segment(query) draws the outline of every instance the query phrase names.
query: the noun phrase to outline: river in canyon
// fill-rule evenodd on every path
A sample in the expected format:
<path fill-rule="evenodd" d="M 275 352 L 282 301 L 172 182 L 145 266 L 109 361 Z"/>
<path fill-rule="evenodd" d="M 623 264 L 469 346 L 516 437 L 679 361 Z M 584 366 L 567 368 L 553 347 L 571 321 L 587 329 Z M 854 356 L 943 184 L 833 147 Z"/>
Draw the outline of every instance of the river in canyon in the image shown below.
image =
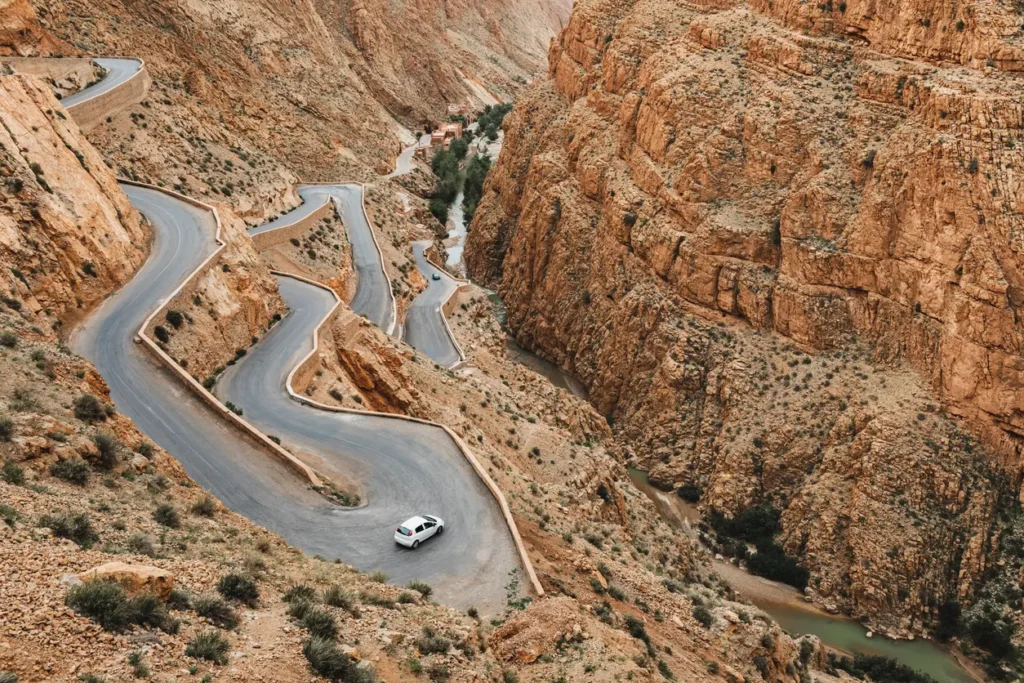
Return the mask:
<path fill-rule="evenodd" d="M 783 629 L 794 635 L 813 634 L 820 638 L 825 647 L 845 653 L 859 653 L 889 657 L 930 676 L 940 683 L 971 683 L 977 679 L 968 673 L 948 650 L 929 640 L 897 641 L 876 635 L 872 638 L 866 637 L 867 629 L 853 619 L 829 614 L 804 601 L 802 593 L 787 585 L 757 577 L 727 561 L 713 560 L 715 571 L 739 594 L 773 618 Z M 662 491 L 650 483 L 646 472 L 629 468 L 629 476 L 634 485 L 651 500 L 664 520 L 672 527 L 683 531 L 692 539 L 697 539 L 696 525 L 700 520 L 700 514 L 696 506 L 687 503 L 674 493 Z"/>

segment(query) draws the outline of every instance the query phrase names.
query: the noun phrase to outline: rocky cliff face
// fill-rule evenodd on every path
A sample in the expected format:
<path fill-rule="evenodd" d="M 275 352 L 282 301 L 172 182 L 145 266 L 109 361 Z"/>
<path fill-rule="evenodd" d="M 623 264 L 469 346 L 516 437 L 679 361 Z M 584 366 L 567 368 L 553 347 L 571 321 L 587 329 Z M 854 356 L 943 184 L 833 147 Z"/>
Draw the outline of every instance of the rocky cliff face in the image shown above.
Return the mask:
<path fill-rule="evenodd" d="M 0 258 L 6 266 L 0 275 L 5 306 L 54 328 L 76 317 L 127 280 L 144 258 L 147 238 L 139 216 L 117 185 L 116 180 L 94 148 L 87 142 L 47 88 L 36 81 L 22 76 L 0 76 Z"/>
<path fill-rule="evenodd" d="M 355 178 L 368 169 L 386 170 L 400 148 L 395 117 L 409 127 L 444 116 L 447 101 L 477 101 L 467 75 L 506 98 L 534 71 L 543 67 L 547 42 L 568 15 L 568 3 L 554 3 L 560 10 L 534 11 L 531 0 L 505 0 L 483 3 L 416 3 L 405 6 L 374 1 L 344 3 L 303 0 L 299 3 L 250 0 L 198 4 L 176 0 L 154 3 L 87 2 L 80 0 L 29 3 L 22 0 L 10 0 L 0 27 L 0 55 L 128 55 L 144 57 L 156 84 L 153 111 L 135 110 L 152 118 L 135 151 L 149 138 L 158 138 L 163 155 L 145 155 L 152 164 L 145 175 L 157 176 L 158 162 L 192 153 L 200 158 L 217 145 L 248 151 L 256 149 L 309 179 Z M 95 143 L 113 160 L 129 131 L 98 131 Z M 162 116 L 161 107 L 173 105 L 173 114 Z M 166 174 L 173 185 L 180 173 Z M 139 163 L 136 158 L 117 162 Z"/>
<path fill-rule="evenodd" d="M 1023 195 L 1015 175 L 1021 161 L 1021 17 L 994 3 L 952 2 L 937 8 L 911 3 L 652 3 L 581 2 L 551 49 L 549 78 L 521 97 L 507 123 L 504 150 L 470 230 L 466 261 L 473 276 L 499 286 L 517 339 L 578 375 L 624 441 L 624 455 L 660 469 L 667 482 L 696 481 L 706 490 L 705 502 L 732 511 L 766 499 L 783 508 L 786 544 L 814 569 L 819 597 L 904 630 L 929 619 L 929 604 L 950 595 L 966 596 L 986 565 L 994 496 L 975 444 L 944 411 L 962 418 L 1012 473 L 1024 456 L 1024 363 L 1019 315 L 1024 284 Z M 880 528 L 921 538 L 905 553 L 882 547 Z"/>

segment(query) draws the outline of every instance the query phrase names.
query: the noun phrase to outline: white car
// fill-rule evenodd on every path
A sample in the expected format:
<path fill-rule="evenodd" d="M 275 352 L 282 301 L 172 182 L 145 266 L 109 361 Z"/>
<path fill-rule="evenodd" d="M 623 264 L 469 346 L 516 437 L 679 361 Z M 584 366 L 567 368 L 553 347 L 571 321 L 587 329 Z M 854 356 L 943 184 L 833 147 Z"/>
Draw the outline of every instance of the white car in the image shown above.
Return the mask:
<path fill-rule="evenodd" d="M 413 516 L 401 524 L 396 530 L 394 539 L 398 544 L 415 549 L 419 546 L 421 542 L 435 535 L 442 535 L 444 528 L 444 521 L 439 517 L 427 515 Z"/>

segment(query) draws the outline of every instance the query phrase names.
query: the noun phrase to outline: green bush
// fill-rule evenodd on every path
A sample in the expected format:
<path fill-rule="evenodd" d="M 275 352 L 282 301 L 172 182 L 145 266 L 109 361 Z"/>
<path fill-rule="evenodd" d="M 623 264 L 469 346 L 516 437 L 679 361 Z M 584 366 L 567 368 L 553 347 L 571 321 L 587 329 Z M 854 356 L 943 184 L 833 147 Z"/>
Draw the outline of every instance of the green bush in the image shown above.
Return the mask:
<path fill-rule="evenodd" d="M 623 590 L 614 584 L 610 584 L 607 589 L 608 595 L 614 599 L 621 601 L 625 601 L 628 599 L 627 596 Z"/>
<path fill-rule="evenodd" d="M 424 598 L 428 598 L 432 593 L 432 587 L 427 583 L 420 581 L 414 581 L 409 583 L 407 587 L 420 593 Z"/>
<path fill-rule="evenodd" d="M 77 418 L 83 421 L 91 423 L 103 421 L 107 419 L 108 415 L 106 408 L 99 398 L 91 394 L 84 394 L 75 399 L 74 404 L 74 413 Z"/>
<path fill-rule="evenodd" d="M 694 605 L 692 612 L 693 617 L 705 628 L 711 628 L 714 622 L 714 618 L 711 612 L 704 605 Z"/>
<path fill-rule="evenodd" d="M 809 570 L 799 564 L 796 558 L 786 555 L 783 549 L 772 542 L 763 542 L 757 546 L 757 553 L 749 556 L 747 560 L 747 567 L 753 574 L 777 581 L 783 582 L 802 590 L 807 586 L 810 576 Z"/>
<path fill-rule="evenodd" d="M 165 317 L 166 321 L 175 328 L 180 328 L 184 321 L 184 317 L 182 313 L 176 310 L 171 309 L 166 312 Z"/>
<path fill-rule="evenodd" d="M 334 641 L 315 637 L 311 637 L 303 642 L 302 650 L 312 672 L 329 680 L 343 681 L 347 683 L 373 683 L 375 676 L 371 670 L 359 668 L 357 662 L 338 648 Z"/>
<path fill-rule="evenodd" d="M 303 584 L 297 584 L 292 586 L 284 593 L 283 598 L 284 602 L 291 602 L 295 600 L 304 600 L 312 602 L 316 599 L 316 592 L 313 587 Z"/>
<path fill-rule="evenodd" d="M 354 605 L 354 598 L 348 592 L 337 586 L 331 586 L 323 593 L 323 602 L 328 605 L 341 608 L 347 610 L 351 610 Z"/>
<path fill-rule="evenodd" d="M 677 495 L 684 500 L 694 504 L 698 503 L 703 493 L 702 487 L 692 482 L 686 482 L 677 491 Z"/>
<path fill-rule="evenodd" d="M 259 590 L 255 579 L 248 575 L 232 573 L 222 577 L 218 583 L 217 588 L 218 592 L 226 598 L 240 602 L 254 608 L 259 598 Z"/>
<path fill-rule="evenodd" d="M 161 504 L 155 510 L 153 514 L 153 519 L 163 526 L 171 528 L 179 528 L 181 523 L 178 511 L 171 504 Z"/>
<path fill-rule="evenodd" d="M 199 616 L 207 619 L 215 625 L 222 628 L 229 629 L 235 628 L 239 622 L 238 616 L 234 609 L 223 599 L 217 596 L 200 596 L 192 600 L 192 609 Z"/>
<path fill-rule="evenodd" d="M 9 442 L 14 434 L 14 421 L 9 417 L 5 416 L 0 419 L 0 441 Z"/>
<path fill-rule="evenodd" d="M 193 504 L 191 508 L 192 513 L 198 515 L 209 518 L 214 517 L 217 506 L 213 498 L 207 495 L 205 495 Z"/>
<path fill-rule="evenodd" d="M 22 485 L 24 482 L 24 472 L 22 468 L 12 461 L 5 461 L 0 472 L 0 478 L 12 485 Z"/>
<path fill-rule="evenodd" d="M 295 599 L 290 602 L 286 611 L 287 615 L 297 620 L 301 621 L 310 610 L 313 609 L 313 605 L 311 601 L 304 599 Z"/>
<path fill-rule="evenodd" d="M 75 513 L 64 512 L 56 515 L 44 515 L 40 518 L 39 526 L 51 529 L 55 536 L 68 539 L 73 541 L 83 548 L 90 548 L 99 540 L 99 536 L 93 527 L 88 515 L 83 512 Z"/>
<path fill-rule="evenodd" d="M 122 586 L 114 581 L 101 580 L 87 582 L 71 587 L 66 595 L 65 604 L 77 613 L 96 622 L 106 630 L 116 632 L 124 631 L 132 625 L 157 628 L 169 633 L 176 633 L 180 625 L 178 621 L 170 616 L 165 605 L 155 595 L 145 594 L 129 599 Z"/>
<path fill-rule="evenodd" d="M 20 514 L 14 507 L 0 503 L 0 519 L 2 519 L 7 526 L 13 528 L 15 524 L 20 518 Z"/>
<path fill-rule="evenodd" d="M 447 653 L 452 644 L 450 640 L 437 634 L 433 628 L 429 626 L 424 626 L 422 630 L 422 635 L 416 642 L 416 647 L 422 654 Z"/>
<path fill-rule="evenodd" d="M 9 348 L 13 348 L 17 346 L 18 342 L 18 338 L 16 334 L 10 331 L 4 331 L 0 336 L 0 345 Z"/>
<path fill-rule="evenodd" d="M 127 549 L 131 552 L 152 557 L 156 557 L 156 551 L 152 538 L 143 533 L 135 533 L 127 540 Z"/>
<path fill-rule="evenodd" d="M 111 470 L 115 468 L 119 459 L 122 448 L 122 443 L 112 435 L 105 432 L 101 432 L 94 435 L 93 440 L 96 447 L 99 453 L 98 463 L 99 467 L 105 470 Z"/>
<path fill-rule="evenodd" d="M 324 609 L 312 608 L 305 613 L 301 619 L 301 625 L 309 631 L 312 636 L 327 639 L 335 639 L 337 636 L 337 627 L 334 616 Z"/>
<path fill-rule="evenodd" d="M 51 475 L 75 485 L 84 486 L 88 483 L 91 474 L 91 470 L 86 462 L 80 458 L 71 459 L 58 461 L 52 464 L 50 468 Z"/>
<path fill-rule="evenodd" d="M 210 661 L 222 665 L 228 662 L 227 654 L 230 649 L 230 643 L 221 636 L 219 632 L 211 630 L 200 633 L 188 643 L 185 652 L 187 656 Z"/>

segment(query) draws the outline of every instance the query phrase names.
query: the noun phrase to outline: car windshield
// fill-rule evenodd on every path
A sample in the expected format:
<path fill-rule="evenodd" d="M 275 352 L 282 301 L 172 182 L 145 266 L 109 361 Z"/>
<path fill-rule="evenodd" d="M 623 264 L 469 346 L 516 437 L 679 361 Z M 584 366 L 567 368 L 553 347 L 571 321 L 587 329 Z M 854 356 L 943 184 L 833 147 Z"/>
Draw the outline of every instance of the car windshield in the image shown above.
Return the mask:
<path fill-rule="evenodd" d="M 434 522 L 438 521 L 433 517 L 428 515 L 424 515 L 424 519 L 428 520 L 430 522 Z"/>
<path fill-rule="evenodd" d="M 402 526 L 398 528 L 398 532 L 403 535 L 411 535 L 410 531 L 406 527 Z"/>

